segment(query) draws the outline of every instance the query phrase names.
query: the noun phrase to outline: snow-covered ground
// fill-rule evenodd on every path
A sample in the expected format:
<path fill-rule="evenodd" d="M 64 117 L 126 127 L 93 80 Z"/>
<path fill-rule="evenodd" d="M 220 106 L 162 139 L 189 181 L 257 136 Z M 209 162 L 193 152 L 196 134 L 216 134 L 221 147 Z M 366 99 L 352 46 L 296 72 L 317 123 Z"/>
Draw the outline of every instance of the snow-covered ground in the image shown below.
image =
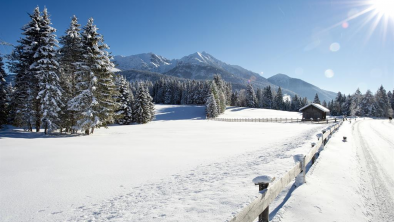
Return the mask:
<path fill-rule="evenodd" d="M 310 169 L 306 176 L 307 183 L 294 190 L 288 200 L 276 214 L 272 221 L 375 221 L 390 222 L 394 220 L 394 140 L 393 136 L 394 124 L 386 120 L 352 120 L 352 122 L 345 122 L 336 134 L 331 138 L 315 164 Z M 343 136 L 347 136 L 347 141 L 343 142 Z"/>
<path fill-rule="evenodd" d="M 268 109 L 253 108 L 241 107 L 227 107 L 226 112 L 218 117 L 221 118 L 285 118 L 302 119 L 302 113 L 298 112 L 283 111 Z"/>
<path fill-rule="evenodd" d="M 0 217 L 2 222 L 13 221 L 139 221 L 225 221 L 258 195 L 257 189 L 252 182 L 253 177 L 265 174 L 278 178 L 294 164 L 293 155 L 307 152 L 310 148 L 310 142 L 316 140 L 315 135 L 328 125 L 288 123 L 238 123 L 207 121 L 204 117 L 204 106 L 182 106 L 156 105 L 157 116 L 155 121 L 145 125 L 111 126 L 107 129 L 99 129 L 91 136 L 46 136 L 41 133 L 29 133 L 11 128 L 0 132 Z M 248 108 L 237 112 L 249 112 Z M 230 109 L 224 115 L 234 111 Z"/>

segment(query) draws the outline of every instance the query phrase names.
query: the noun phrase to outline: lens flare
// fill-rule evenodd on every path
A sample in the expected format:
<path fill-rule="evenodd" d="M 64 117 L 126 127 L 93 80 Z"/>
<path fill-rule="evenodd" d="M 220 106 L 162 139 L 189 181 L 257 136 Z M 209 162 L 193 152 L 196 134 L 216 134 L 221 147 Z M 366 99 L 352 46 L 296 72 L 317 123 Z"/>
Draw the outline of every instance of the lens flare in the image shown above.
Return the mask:
<path fill-rule="evenodd" d="M 331 44 L 330 47 L 330 51 L 335 52 L 339 51 L 340 49 L 340 44 L 335 42 Z"/>
<path fill-rule="evenodd" d="M 324 74 L 325 74 L 325 75 L 327 78 L 331 78 L 335 75 L 334 74 L 333 70 L 329 69 L 327 69 Z"/>
<path fill-rule="evenodd" d="M 345 29 L 349 27 L 349 26 L 348 22 L 343 22 L 342 25 L 343 28 Z"/>

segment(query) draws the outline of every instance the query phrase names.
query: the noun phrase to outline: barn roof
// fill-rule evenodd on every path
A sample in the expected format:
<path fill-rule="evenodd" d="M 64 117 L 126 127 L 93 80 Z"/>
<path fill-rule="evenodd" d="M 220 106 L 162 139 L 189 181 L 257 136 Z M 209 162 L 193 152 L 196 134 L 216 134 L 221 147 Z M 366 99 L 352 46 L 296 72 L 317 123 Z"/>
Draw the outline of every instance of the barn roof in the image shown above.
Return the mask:
<path fill-rule="evenodd" d="M 331 111 L 330 110 L 319 104 L 314 103 L 310 103 L 312 104 L 309 104 L 299 109 L 299 111 L 301 111 L 310 106 L 313 106 L 317 108 L 322 111 L 327 113 Z"/>

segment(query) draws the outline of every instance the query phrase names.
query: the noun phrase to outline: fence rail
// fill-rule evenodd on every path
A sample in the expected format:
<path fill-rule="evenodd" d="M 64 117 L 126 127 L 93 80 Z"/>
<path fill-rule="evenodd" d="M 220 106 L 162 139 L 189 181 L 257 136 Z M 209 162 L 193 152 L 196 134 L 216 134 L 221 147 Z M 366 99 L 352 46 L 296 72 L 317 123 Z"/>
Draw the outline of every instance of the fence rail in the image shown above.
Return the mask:
<path fill-rule="evenodd" d="M 215 121 L 230 122 L 271 122 L 290 123 L 296 123 L 300 122 L 305 123 L 334 123 L 338 121 L 339 120 L 335 118 L 322 120 L 318 121 L 314 121 L 298 118 L 213 118 L 209 120 L 211 120 Z"/>
<path fill-rule="evenodd" d="M 257 198 L 253 201 L 247 206 L 238 213 L 230 222 L 253 222 L 260 215 L 263 219 L 259 218 L 259 222 L 262 221 L 268 221 L 268 207 L 280 193 L 283 189 L 301 173 L 303 173 L 303 179 L 305 183 L 306 166 L 311 160 L 313 165 L 315 160 L 315 156 L 318 152 L 321 146 L 326 144 L 331 135 L 342 125 L 342 122 L 338 122 L 338 123 L 334 125 L 323 130 L 319 137 L 317 142 L 312 144 L 312 148 L 307 155 L 303 155 L 302 161 L 298 162 L 286 173 L 282 177 L 278 179 L 273 181 L 271 185 L 267 188 L 261 191 L 261 196 Z M 264 220 L 263 211 L 266 213 Z"/>

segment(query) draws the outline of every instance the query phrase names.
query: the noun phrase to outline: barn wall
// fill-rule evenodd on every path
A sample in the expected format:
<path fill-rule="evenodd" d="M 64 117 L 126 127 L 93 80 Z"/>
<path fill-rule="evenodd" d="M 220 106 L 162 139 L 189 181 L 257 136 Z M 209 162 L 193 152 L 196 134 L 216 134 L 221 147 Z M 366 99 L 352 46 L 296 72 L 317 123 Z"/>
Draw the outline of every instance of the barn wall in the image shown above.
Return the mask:
<path fill-rule="evenodd" d="M 322 111 L 313 106 L 310 106 L 301 111 L 303 112 L 303 118 L 305 118 L 305 120 L 310 120 L 310 118 L 312 118 L 316 121 L 319 117 L 321 121 L 322 120 L 326 119 L 326 117 L 325 112 Z"/>

